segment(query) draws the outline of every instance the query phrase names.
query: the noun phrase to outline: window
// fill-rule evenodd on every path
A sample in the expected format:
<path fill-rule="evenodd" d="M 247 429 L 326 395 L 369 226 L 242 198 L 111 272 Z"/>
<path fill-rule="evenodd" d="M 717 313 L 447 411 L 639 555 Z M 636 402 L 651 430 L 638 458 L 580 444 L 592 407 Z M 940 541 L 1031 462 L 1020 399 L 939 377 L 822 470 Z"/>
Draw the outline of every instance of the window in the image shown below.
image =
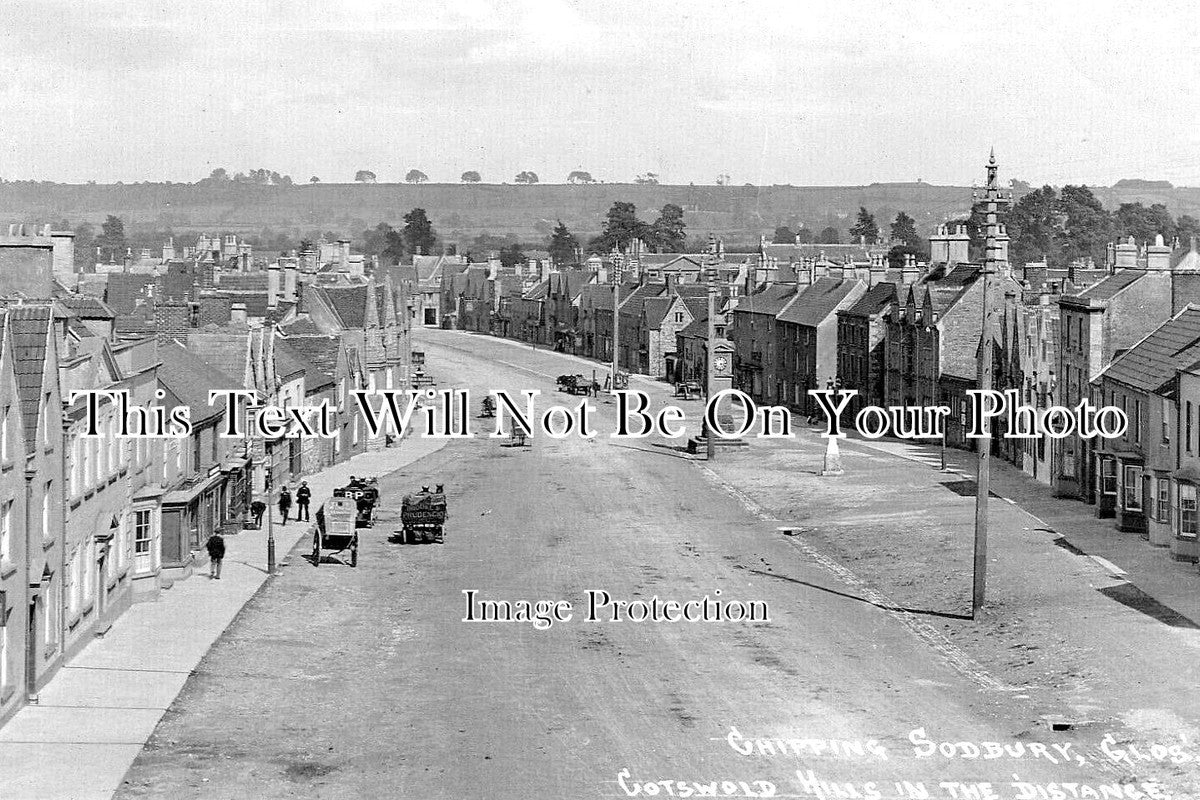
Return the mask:
<path fill-rule="evenodd" d="M 12 501 L 6 501 L 0 508 L 0 562 L 5 562 L 11 560 L 12 532 L 11 517 Z"/>
<path fill-rule="evenodd" d="M 1197 536 L 1197 487 L 1192 484 L 1179 483 L 1178 487 L 1179 501 L 1179 537 L 1195 539 Z"/>
<path fill-rule="evenodd" d="M 1192 401 L 1187 401 L 1185 408 L 1185 431 L 1186 431 L 1184 439 L 1185 448 L 1188 453 L 1192 453 L 1192 443 L 1193 439 L 1192 432 L 1192 423 L 1193 419 L 1192 406 Z"/>
<path fill-rule="evenodd" d="M 1116 495 L 1117 491 L 1117 465 L 1115 459 L 1109 458 L 1104 458 L 1101 463 L 1101 492 L 1105 495 Z"/>
<path fill-rule="evenodd" d="M 70 565 L 66 575 L 66 584 L 65 588 L 69 613 L 73 615 L 78 611 L 80 602 L 79 593 L 79 564 L 80 552 L 78 549 L 72 553 L 70 560 Z"/>
<path fill-rule="evenodd" d="M 137 557 L 147 558 L 151 555 L 153 532 L 152 534 L 151 514 L 150 510 L 139 510 L 134 512 L 134 552 Z"/>
<path fill-rule="evenodd" d="M 1140 437 L 1142 422 L 1142 405 L 1140 399 L 1135 398 L 1134 403 L 1134 417 L 1135 423 L 1133 427 L 1133 440 L 1140 443 Z"/>
<path fill-rule="evenodd" d="M 41 416 L 42 422 L 43 444 L 48 447 L 54 444 L 50 422 L 50 413 L 52 398 L 51 393 L 46 393 L 43 404 Z"/>
<path fill-rule="evenodd" d="M 42 504 L 41 516 L 42 534 L 43 541 L 48 541 L 53 538 L 50 519 L 51 499 L 53 488 L 53 482 L 49 481 L 45 483 Z"/>
<path fill-rule="evenodd" d="M 0 461 L 7 461 L 9 458 L 9 412 L 10 408 L 6 406 L 3 410 L 3 416 L 0 420 Z"/>
<path fill-rule="evenodd" d="M 7 687 L 8 681 L 8 631 L 7 626 L 0 626 L 0 689 Z"/>
<path fill-rule="evenodd" d="M 1160 477 L 1156 479 L 1157 485 L 1156 497 L 1157 501 L 1156 520 L 1165 523 L 1170 523 L 1170 481 L 1166 478 Z"/>
<path fill-rule="evenodd" d="M 1142 509 L 1141 492 L 1142 468 L 1136 465 L 1125 465 L 1123 475 L 1124 479 L 1123 484 L 1124 503 L 1123 507 L 1127 510 L 1137 511 Z"/>
<path fill-rule="evenodd" d="M 93 598 L 94 557 L 93 556 L 94 540 L 89 539 L 84 545 L 81 552 L 82 592 L 83 599 L 85 603 Z"/>
<path fill-rule="evenodd" d="M 1169 426 L 1170 414 L 1170 402 L 1165 398 L 1161 398 L 1161 420 L 1162 442 L 1165 445 L 1170 443 L 1170 430 Z"/>
<path fill-rule="evenodd" d="M 684 313 L 680 311 L 674 312 L 674 319 L 675 323 L 684 323 Z"/>

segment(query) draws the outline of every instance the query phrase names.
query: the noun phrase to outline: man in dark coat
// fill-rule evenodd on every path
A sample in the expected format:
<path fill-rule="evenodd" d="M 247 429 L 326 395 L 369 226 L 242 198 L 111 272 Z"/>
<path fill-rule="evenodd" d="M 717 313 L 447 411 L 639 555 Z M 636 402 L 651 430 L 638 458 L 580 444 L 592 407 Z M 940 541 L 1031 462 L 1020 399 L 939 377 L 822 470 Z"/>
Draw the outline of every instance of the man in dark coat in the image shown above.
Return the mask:
<path fill-rule="evenodd" d="M 301 485 L 296 492 L 296 502 L 297 506 L 296 521 L 310 521 L 309 512 L 309 507 L 311 496 L 311 491 L 306 481 L 302 481 Z"/>
<path fill-rule="evenodd" d="M 292 495 L 286 485 L 282 487 L 279 496 L 278 505 L 283 525 L 288 522 L 288 517 L 292 502 Z"/>
<path fill-rule="evenodd" d="M 220 579 L 222 562 L 225 554 L 225 543 L 223 538 L 219 533 L 215 533 L 207 540 L 206 547 L 210 560 L 210 579 Z"/>
<path fill-rule="evenodd" d="M 253 518 L 254 527 L 261 530 L 262 524 L 262 520 L 267 506 L 262 500 L 256 499 L 251 503 L 250 508 Z"/>

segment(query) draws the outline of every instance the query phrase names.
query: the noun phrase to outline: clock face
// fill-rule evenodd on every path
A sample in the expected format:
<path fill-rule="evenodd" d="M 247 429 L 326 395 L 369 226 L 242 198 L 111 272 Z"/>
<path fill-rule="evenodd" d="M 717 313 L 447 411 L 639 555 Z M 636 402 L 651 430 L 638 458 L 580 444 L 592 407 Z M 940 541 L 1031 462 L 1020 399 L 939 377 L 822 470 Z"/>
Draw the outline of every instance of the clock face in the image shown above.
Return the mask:
<path fill-rule="evenodd" d="M 719 356 L 714 359 L 714 365 L 715 369 L 719 372 L 724 372 L 728 365 L 728 361 L 726 357 L 722 356 Z"/>

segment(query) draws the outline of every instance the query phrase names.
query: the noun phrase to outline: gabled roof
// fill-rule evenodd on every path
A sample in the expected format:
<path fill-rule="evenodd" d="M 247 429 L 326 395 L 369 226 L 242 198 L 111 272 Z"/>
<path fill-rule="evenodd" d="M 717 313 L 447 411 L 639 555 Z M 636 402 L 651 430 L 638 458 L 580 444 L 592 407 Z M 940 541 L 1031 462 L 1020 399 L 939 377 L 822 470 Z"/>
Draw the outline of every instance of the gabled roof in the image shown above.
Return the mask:
<path fill-rule="evenodd" d="M 266 293 L 269 288 L 269 277 L 267 271 L 261 271 L 254 272 L 218 272 L 217 283 L 219 289 L 237 292 L 259 292 Z"/>
<path fill-rule="evenodd" d="M 528 290 L 522 295 L 522 299 L 531 300 L 542 300 L 546 298 L 549 288 L 549 280 L 543 280 L 538 283 Z"/>
<path fill-rule="evenodd" d="M 240 386 L 245 378 L 250 357 L 251 333 L 249 329 L 226 328 L 219 330 L 207 330 L 189 333 L 186 345 L 188 350 L 218 371 L 234 378 L 240 388 L 249 388 Z"/>
<path fill-rule="evenodd" d="M 708 318 L 706 313 L 704 316 L 699 316 L 681 330 L 678 334 L 689 338 L 695 338 L 706 339 L 708 334 Z"/>
<path fill-rule="evenodd" d="M 265 318 L 268 312 L 268 295 L 264 292 L 240 292 L 220 290 L 215 295 L 228 298 L 232 304 L 244 304 L 248 317 Z"/>
<path fill-rule="evenodd" d="M 146 297 L 146 287 L 154 285 L 154 276 L 142 274 L 124 273 L 112 273 L 107 275 L 107 279 L 104 296 L 105 303 L 116 315 L 129 314 L 133 312 L 137 305 L 137 301 Z"/>
<path fill-rule="evenodd" d="M 747 313 L 777 316 L 796 295 L 796 286 L 791 284 L 772 284 L 760 291 L 741 297 L 734 308 L 734 313 Z"/>
<path fill-rule="evenodd" d="M 322 369 L 305 356 L 305 352 L 316 349 L 300 342 L 306 339 L 324 343 L 332 342 L 333 346 L 332 356 L 336 365 L 338 339 L 323 337 L 298 337 L 294 338 L 278 338 L 275 345 L 276 372 L 281 381 L 291 380 L 302 374 L 304 378 L 305 392 L 311 393 L 334 385 L 333 370 L 326 371 Z"/>
<path fill-rule="evenodd" d="M 643 305 L 643 313 L 646 319 L 647 326 L 652 329 L 658 329 L 674 303 L 674 297 L 659 296 L 646 299 Z"/>
<path fill-rule="evenodd" d="M 326 298 L 330 306 L 338 316 L 347 329 L 362 329 L 365 323 L 367 290 L 367 285 L 345 287 L 341 286 L 328 286 L 316 287 L 316 291 L 323 294 Z"/>
<path fill-rule="evenodd" d="M 209 392 L 213 390 L 230 390 L 242 388 L 240 379 L 218 370 L 183 346 L 175 342 L 160 343 L 159 355 L 161 363 L 158 368 L 158 377 L 168 392 L 181 404 L 189 406 L 192 424 L 203 422 L 223 414 L 223 403 L 209 403 Z"/>
<path fill-rule="evenodd" d="M 811 327 L 816 327 L 836 311 L 837 307 L 859 284 L 853 280 L 842 280 L 826 277 L 819 279 L 799 293 L 777 316 L 780 321 Z"/>
<path fill-rule="evenodd" d="M 322 336 L 324 335 L 320 328 L 312 321 L 311 317 L 304 315 L 281 329 L 289 337 L 312 336 Z"/>
<path fill-rule="evenodd" d="M 75 316 L 82 319 L 100 319 L 111 320 L 116 316 L 110 307 L 98 298 L 89 295 L 63 294 L 56 299 Z"/>
<path fill-rule="evenodd" d="M 1177 370 L 1186 368 L 1200 360 L 1200 306 L 1189 305 L 1177 315 L 1164 323 L 1112 362 L 1096 379 L 1107 378 L 1149 392 L 1156 392 L 1173 378 Z"/>
<path fill-rule="evenodd" d="M 8 308 L 9 327 L 14 352 L 13 363 L 21 403 L 27 452 L 32 452 L 39 444 L 37 433 L 43 390 L 43 385 L 53 313 L 49 306 L 29 306 L 21 305 Z"/>
<path fill-rule="evenodd" d="M 867 317 L 881 313 L 886 310 L 887 306 L 898 301 L 898 296 L 896 284 L 888 282 L 875 284 L 861 296 L 858 301 L 843 313 L 850 315 Z"/>
<path fill-rule="evenodd" d="M 1084 300 L 1106 301 L 1111 299 L 1117 294 L 1148 273 L 1140 270 L 1121 269 L 1108 277 L 1096 283 L 1074 296 Z"/>

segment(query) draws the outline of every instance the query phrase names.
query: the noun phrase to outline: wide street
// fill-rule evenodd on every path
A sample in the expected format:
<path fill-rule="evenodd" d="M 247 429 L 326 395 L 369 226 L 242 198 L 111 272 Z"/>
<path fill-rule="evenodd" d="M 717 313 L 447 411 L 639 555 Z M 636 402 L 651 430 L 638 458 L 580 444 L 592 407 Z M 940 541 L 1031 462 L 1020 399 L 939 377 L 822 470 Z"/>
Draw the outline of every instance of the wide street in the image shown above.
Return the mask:
<path fill-rule="evenodd" d="M 1022 798 L 1101 797 L 1082 788 L 1161 779 L 1171 797 L 1193 790 L 1185 770 L 1160 761 L 1112 767 L 1097 748 L 1107 732 L 1124 748 L 1132 735 L 1118 712 L 1095 702 L 1090 724 L 1052 731 L 1056 686 L 973 657 L 960 608 L 928 603 L 911 613 L 888 603 L 890 588 L 841 567 L 844 554 L 818 538 L 788 537 L 775 530 L 785 516 L 754 489 L 752 473 L 783 449 L 807 448 L 805 459 L 820 461 L 815 438 L 722 452 L 712 471 L 667 440 L 610 441 L 614 405 L 600 397 L 594 438 L 533 439 L 528 449 L 504 448 L 480 432 L 383 479 L 380 522 L 366 533 L 357 569 L 329 560 L 314 569 L 302 544 L 204 659 L 127 777 L 119 797 L 580 798 L 688 794 L 716 780 L 715 796 L 755 796 L 769 780 L 781 796 Z M 416 332 L 440 388 L 471 388 L 474 418 L 485 390 L 539 388 L 539 406 L 578 400 L 554 391 L 554 375 L 590 371 L 578 360 L 497 340 L 446 332 Z M 592 588 L 623 600 L 699 600 L 706 596 L 768 604 L 770 622 L 585 622 L 585 593 Z M 444 483 L 451 513 L 443 546 L 389 543 L 404 492 Z M 540 631 L 528 622 L 464 622 L 466 589 L 491 600 L 568 600 L 575 617 Z M 872 489 L 847 480 L 805 505 L 805 525 L 829 535 L 836 515 L 871 501 Z M 896 475 L 916 466 L 875 452 L 875 468 Z M 936 742 L 963 743 L 925 757 L 924 734 Z M 695 427 L 701 403 L 682 403 Z M 650 389 L 659 404 L 670 401 L 663 384 Z M 634 785 L 666 780 L 687 782 L 681 787 Z M 1195 641 L 1175 638 L 1171 645 L 1194 652 Z M 802 782 L 796 771 L 838 786 Z M 1194 740 L 1182 739 L 1186 753 L 1200 755 Z M 1096 594 L 1118 614 L 1137 615 Z M 951 503 L 940 496 L 913 507 Z"/>

